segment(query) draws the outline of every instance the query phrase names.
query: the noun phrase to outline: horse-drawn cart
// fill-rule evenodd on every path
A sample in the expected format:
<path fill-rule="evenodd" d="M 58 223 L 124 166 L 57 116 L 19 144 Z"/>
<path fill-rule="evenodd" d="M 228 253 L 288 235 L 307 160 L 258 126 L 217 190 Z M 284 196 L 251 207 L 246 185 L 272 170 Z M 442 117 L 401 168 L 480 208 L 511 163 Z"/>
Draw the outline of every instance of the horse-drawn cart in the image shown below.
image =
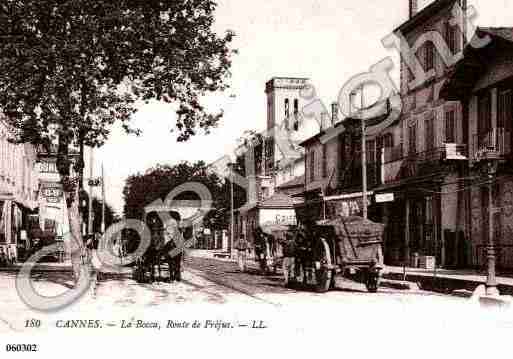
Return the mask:
<path fill-rule="evenodd" d="M 158 279 L 162 279 L 161 272 L 161 265 L 166 264 L 169 275 L 167 281 L 180 281 L 181 277 L 183 254 L 184 250 L 189 246 L 192 240 L 194 223 L 201 222 L 204 214 L 211 208 L 195 201 L 177 201 L 177 204 L 170 206 L 149 206 L 145 207 L 144 222 L 148 227 L 151 235 L 151 239 L 149 247 L 145 253 L 136 260 L 136 265 L 134 269 L 134 277 L 139 282 L 155 282 L 155 266 L 157 269 Z"/>
<path fill-rule="evenodd" d="M 334 220 L 320 221 L 315 224 L 303 227 L 296 236 L 295 265 L 295 270 L 288 272 L 288 278 L 284 278 L 286 283 L 302 282 L 306 283 L 311 276 L 315 277 L 315 287 L 320 292 L 324 292 L 333 287 L 336 274 L 340 273 L 345 277 L 365 283 L 369 292 L 376 292 L 379 284 L 380 272 L 383 267 L 382 240 L 384 225 L 367 220 L 360 217 L 341 217 Z"/>
<path fill-rule="evenodd" d="M 287 233 L 291 233 L 296 226 L 290 225 L 285 225 L 270 223 L 265 223 L 258 228 L 255 238 L 255 247 L 260 270 L 263 274 L 276 273 L 278 267 L 282 265 L 283 257 L 283 252 L 282 243 L 285 241 Z"/>

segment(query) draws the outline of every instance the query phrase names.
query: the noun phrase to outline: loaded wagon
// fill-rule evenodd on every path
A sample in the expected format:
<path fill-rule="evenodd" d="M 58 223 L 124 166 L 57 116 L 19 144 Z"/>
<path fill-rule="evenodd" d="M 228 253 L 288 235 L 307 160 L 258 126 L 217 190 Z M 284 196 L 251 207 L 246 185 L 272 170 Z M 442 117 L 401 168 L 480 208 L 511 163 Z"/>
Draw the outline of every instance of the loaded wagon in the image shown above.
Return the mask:
<path fill-rule="evenodd" d="M 313 276 L 317 291 L 322 292 L 327 291 L 334 286 L 335 276 L 340 274 L 347 278 L 363 282 L 369 292 L 376 292 L 379 284 L 380 272 L 383 266 L 382 242 L 384 229 L 384 225 L 359 217 L 340 217 L 333 220 L 318 221 L 317 223 L 304 226 L 296 233 L 294 270 L 284 272 L 288 274 L 284 281 L 288 284 L 300 282 L 307 283 Z"/>
<path fill-rule="evenodd" d="M 259 226 L 255 238 L 255 249 L 260 270 L 263 274 L 276 273 L 278 267 L 282 265 L 283 257 L 283 251 L 282 244 L 285 240 L 285 236 L 293 231 L 296 226 L 271 223 L 265 223 Z"/>

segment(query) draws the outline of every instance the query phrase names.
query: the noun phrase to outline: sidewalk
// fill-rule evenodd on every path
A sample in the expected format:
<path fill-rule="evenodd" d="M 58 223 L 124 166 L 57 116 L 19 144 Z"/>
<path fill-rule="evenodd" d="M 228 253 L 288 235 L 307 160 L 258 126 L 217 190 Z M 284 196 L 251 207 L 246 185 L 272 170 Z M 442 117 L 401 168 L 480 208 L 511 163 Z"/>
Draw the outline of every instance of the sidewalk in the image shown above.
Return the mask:
<path fill-rule="evenodd" d="M 72 269 L 71 265 L 71 261 L 67 261 L 60 263 L 59 262 L 53 263 L 38 263 L 34 265 L 33 271 L 38 272 L 62 272 L 71 271 Z M 0 272 L 16 272 L 20 270 L 24 263 L 15 263 L 17 264 L 0 267 Z"/>
<path fill-rule="evenodd" d="M 486 273 L 474 270 L 458 270 L 436 269 L 436 271 L 417 268 L 406 267 L 406 277 L 403 267 L 390 266 L 386 266 L 384 272 L 383 279 L 401 282 L 403 281 L 417 283 L 421 289 L 449 294 L 454 291 L 463 290 L 472 292 L 480 285 L 486 283 Z M 228 257 L 217 257 L 214 255 L 223 251 L 203 250 L 189 250 L 189 256 L 208 258 L 225 261 L 236 261 L 236 258 L 231 259 Z M 498 287 L 501 294 L 509 295 L 513 295 L 513 277 L 505 276 L 497 276 Z M 256 262 L 248 258 L 248 262 L 256 266 Z"/>
<path fill-rule="evenodd" d="M 436 271 L 417 268 L 386 266 L 384 277 L 385 279 L 402 280 L 418 283 L 421 288 L 427 290 L 448 293 L 457 290 L 462 290 L 473 291 L 480 285 L 486 283 L 486 273 L 474 270 L 458 270 L 436 269 Z M 499 291 L 503 294 L 513 295 L 513 278 L 506 276 L 497 276 L 497 280 Z"/>

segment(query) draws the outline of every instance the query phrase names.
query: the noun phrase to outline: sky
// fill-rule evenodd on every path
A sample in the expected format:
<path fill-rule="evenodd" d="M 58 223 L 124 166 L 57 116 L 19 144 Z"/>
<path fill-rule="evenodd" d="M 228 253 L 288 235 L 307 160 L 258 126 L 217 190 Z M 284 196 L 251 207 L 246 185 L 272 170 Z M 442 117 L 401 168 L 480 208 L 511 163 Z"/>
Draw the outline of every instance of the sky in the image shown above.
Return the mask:
<path fill-rule="evenodd" d="M 229 82 L 231 87 L 226 92 L 207 97 L 205 101 L 211 109 L 224 109 L 224 118 L 209 135 L 198 135 L 185 143 L 177 143 L 177 133 L 171 131 L 176 123 L 172 106 L 156 102 L 141 105 L 132 123 L 144 132 L 138 137 L 126 135 L 120 128 L 114 127 L 107 143 L 99 149 L 95 149 L 93 175 L 99 175 L 102 162 L 104 166 L 107 202 L 121 215 L 123 207 L 122 191 L 127 177 L 159 164 L 172 165 L 184 160 L 192 161 L 203 160 L 208 163 L 232 152 L 237 140 L 246 129 L 263 130 L 266 125 L 266 99 L 264 91 L 266 81 L 276 76 L 309 77 L 323 102 L 328 104 L 334 101 L 345 82 L 354 75 L 368 71 L 370 66 L 389 56 L 397 62 L 398 54 L 383 47 L 381 40 L 408 18 L 408 0 L 374 0 L 360 1 L 338 0 L 218 0 L 215 29 L 219 34 L 228 29 L 235 31 L 237 35 L 232 45 L 240 52 L 234 57 Z M 469 4 L 476 8 L 478 15 L 474 22 L 478 26 L 513 26 L 513 0 L 468 0 Z M 421 8 L 433 1 L 420 0 Z"/>

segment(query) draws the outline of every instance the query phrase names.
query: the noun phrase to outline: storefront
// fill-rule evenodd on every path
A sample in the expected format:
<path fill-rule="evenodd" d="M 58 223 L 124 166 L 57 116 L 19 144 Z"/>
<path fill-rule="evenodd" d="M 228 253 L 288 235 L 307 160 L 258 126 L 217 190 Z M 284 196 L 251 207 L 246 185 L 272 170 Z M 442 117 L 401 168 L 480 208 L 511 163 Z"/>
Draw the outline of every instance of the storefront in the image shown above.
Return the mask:
<path fill-rule="evenodd" d="M 238 210 L 235 232 L 235 240 L 242 234 L 250 243 L 254 243 L 254 234 L 257 227 L 267 225 L 297 225 L 296 212 L 294 206 L 300 202 L 287 195 L 282 193 L 276 193 L 267 200 L 262 201 L 242 207 Z"/>

